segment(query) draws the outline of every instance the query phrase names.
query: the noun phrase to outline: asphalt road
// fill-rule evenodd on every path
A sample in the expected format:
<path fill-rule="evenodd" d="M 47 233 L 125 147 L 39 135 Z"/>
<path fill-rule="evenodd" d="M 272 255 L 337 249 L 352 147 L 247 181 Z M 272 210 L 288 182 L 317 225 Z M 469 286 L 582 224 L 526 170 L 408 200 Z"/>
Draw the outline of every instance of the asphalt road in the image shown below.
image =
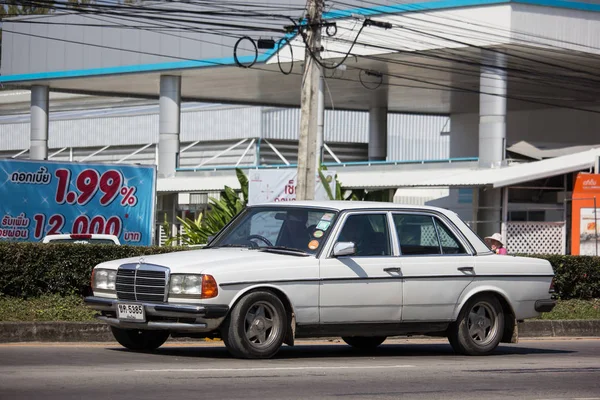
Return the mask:
<path fill-rule="evenodd" d="M 483 357 L 455 356 L 446 341 L 396 340 L 387 342 L 374 352 L 360 354 L 343 344 L 320 342 L 306 342 L 294 348 L 284 347 L 274 360 L 234 360 L 219 343 L 181 343 L 167 344 L 154 353 L 131 353 L 111 344 L 0 344 L 0 399 L 159 399 L 163 400 L 198 399 L 336 399 L 492 399 L 499 398 L 532 399 L 600 399 L 600 339 L 524 340 L 519 345 L 502 345 L 494 355 Z"/>

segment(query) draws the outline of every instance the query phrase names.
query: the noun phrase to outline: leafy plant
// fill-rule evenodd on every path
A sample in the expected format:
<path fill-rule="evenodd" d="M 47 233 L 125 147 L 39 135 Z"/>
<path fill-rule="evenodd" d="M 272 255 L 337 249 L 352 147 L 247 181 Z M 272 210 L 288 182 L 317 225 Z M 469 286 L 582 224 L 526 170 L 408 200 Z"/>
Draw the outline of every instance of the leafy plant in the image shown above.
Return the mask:
<path fill-rule="evenodd" d="M 183 234 L 176 238 L 171 237 L 168 241 L 169 245 L 173 243 L 175 239 L 178 239 L 182 245 L 188 245 L 203 244 L 207 242 L 209 236 L 207 231 L 202 225 L 202 213 L 194 220 L 189 218 L 185 219 L 178 218 L 182 225 L 183 230 Z"/>
<path fill-rule="evenodd" d="M 204 214 L 200 214 L 197 219 L 185 218 L 177 218 L 182 225 L 183 233 L 178 235 L 172 236 L 170 232 L 170 227 L 166 217 L 163 227 L 169 238 L 166 242 L 167 246 L 176 243 L 180 243 L 184 245 L 193 245 L 206 244 L 209 237 L 215 235 L 230 221 L 240 212 L 245 208 L 248 200 L 248 179 L 241 169 L 236 169 L 236 175 L 240 184 L 242 200 L 235 190 L 227 186 L 224 189 L 221 193 L 220 199 L 209 197 L 209 204 L 210 210 Z"/>
<path fill-rule="evenodd" d="M 167 253 L 175 251 L 190 250 L 183 247 L 155 247 L 92 245 L 25 243 L 11 242 L 0 242 L 0 295 L 26 298 L 31 297 L 38 297 L 45 294 L 56 294 L 67 296 L 72 294 L 81 295 L 88 294 L 92 268 L 101 262 L 125 258 Z"/>
<path fill-rule="evenodd" d="M 185 247 L 166 246 L 160 247 L 53 244 L 6 242 L 0 242 L 0 299 L 3 295 L 22 298 L 37 297 L 47 294 L 58 294 L 63 296 L 88 294 L 92 268 L 100 262 L 131 257 L 139 257 L 143 255 L 161 254 L 190 249 Z M 532 255 L 534 257 L 546 259 L 552 264 L 555 274 L 555 289 L 561 300 L 572 299 L 588 300 L 600 297 L 600 257 L 584 256 Z"/>
<path fill-rule="evenodd" d="M 329 200 L 358 201 L 380 201 L 378 202 L 388 201 L 388 192 L 385 190 L 378 190 L 370 191 L 363 189 L 355 189 L 348 191 L 342 191 L 342 183 L 337 179 L 337 173 L 335 177 L 336 185 L 336 190 L 334 194 L 329 186 L 330 185 L 323 184 Z M 326 182 L 326 178 L 323 171 L 328 169 L 323 165 L 318 171 L 321 182 Z"/>

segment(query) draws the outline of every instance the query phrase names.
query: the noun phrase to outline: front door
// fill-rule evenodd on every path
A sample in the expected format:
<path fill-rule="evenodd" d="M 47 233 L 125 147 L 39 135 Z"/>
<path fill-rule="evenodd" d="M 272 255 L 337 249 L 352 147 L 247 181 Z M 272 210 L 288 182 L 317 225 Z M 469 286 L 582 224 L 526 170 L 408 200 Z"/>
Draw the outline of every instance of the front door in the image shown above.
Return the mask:
<path fill-rule="evenodd" d="M 410 213 L 394 213 L 393 218 L 397 239 L 399 243 L 404 295 L 402 320 L 406 322 L 421 321 L 447 321 L 451 319 L 460 295 L 473 280 L 475 273 L 475 257 L 468 252 L 466 246 L 446 223 L 436 216 L 428 214 Z"/>
<path fill-rule="evenodd" d="M 354 212 L 345 216 L 335 242 L 353 242 L 356 247 L 355 255 L 336 258 L 331 254 L 325 254 L 320 261 L 320 324 L 375 322 L 400 322 L 402 308 L 402 282 L 399 267 L 399 258 L 395 257 L 390 233 L 392 228 L 389 214 L 385 212 Z"/>

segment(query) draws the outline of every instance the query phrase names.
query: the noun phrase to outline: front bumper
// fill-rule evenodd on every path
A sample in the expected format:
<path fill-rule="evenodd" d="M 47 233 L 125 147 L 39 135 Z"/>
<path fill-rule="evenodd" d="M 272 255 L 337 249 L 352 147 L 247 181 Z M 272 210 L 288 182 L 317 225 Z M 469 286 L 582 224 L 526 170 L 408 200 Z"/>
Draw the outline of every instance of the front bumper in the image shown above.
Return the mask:
<path fill-rule="evenodd" d="M 228 305 L 201 305 L 133 302 L 144 306 L 147 322 L 135 322 L 127 320 L 121 320 L 116 317 L 118 303 L 132 303 L 128 301 L 122 301 L 115 299 L 91 296 L 84 299 L 85 304 L 91 308 L 102 312 L 104 315 L 97 317 L 111 326 L 126 329 L 157 330 L 168 330 L 174 332 L 211 332 L 219 326 L 226 316 L 229 310 Z"/>
<path fill-rule="evenodd" d="M 537 300 L 534 307 L 537 312 L 548 312 L 552 311 L 556 304 L 556 301 L 552 299 L 547 299 L 549 300 Z"/>

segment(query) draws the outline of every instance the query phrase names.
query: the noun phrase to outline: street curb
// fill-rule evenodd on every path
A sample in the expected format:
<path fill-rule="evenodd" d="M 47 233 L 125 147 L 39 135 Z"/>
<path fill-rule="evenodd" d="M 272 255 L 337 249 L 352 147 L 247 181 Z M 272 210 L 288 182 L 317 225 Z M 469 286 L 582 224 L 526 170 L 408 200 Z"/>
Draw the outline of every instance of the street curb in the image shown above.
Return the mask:
<path fill-rule="evenodd" d="M 33 342 L 113 342 L 114 339 L 108 325 L 100 322 L 0 322 L 0 343 Z M 600 337 L 600 320 L 531 320 L 519 324 L 519 338 L 533 337 Z M 170 341 L 189 341 L 189 339 L 170 339 Z"/>
<path fill-rule="evenodd" d="M 595 337 L 600 336 L 600 320 L 531 320 L 519 324 L 519 337 Z"/>

